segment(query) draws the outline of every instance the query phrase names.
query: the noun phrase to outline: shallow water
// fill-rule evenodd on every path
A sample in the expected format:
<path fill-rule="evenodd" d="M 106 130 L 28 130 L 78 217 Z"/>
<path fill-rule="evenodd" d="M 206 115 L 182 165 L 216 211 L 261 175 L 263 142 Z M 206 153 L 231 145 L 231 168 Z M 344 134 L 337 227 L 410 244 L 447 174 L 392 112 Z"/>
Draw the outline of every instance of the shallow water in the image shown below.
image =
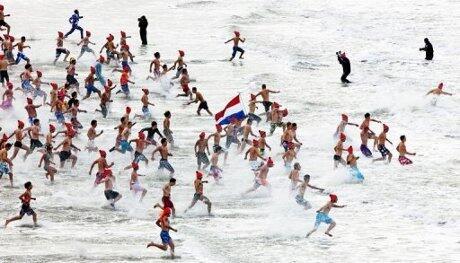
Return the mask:
<path fill-rule="evenodd" d="M 253 184 L 249 165 L 231 151 L 229 165 L 225 167 L 223 185 L 207 184 L 204 191 L 213 203 L 214 217 L 207 217 L 205 207 L 199 203 L 190 213 L 183 214 L 193 195 L 193 181 L 196 165 L 192 147 L 200 131 L 213 132 L 213 118 L 195 116 L 196 105 L 182 106 L 184 99 L 171 99 L 178 90 L 176 83 L 168 96 L 150 95 L 156 106 L 150 110 L 159 122 L 165 109 L 173 111 L 172 128 L 179 147 L 170 161 L 177 171 L 178 185 L 173 188 L 173 199 L 181 217 L 171 221 L 180 232 L 172 234 L 181 262 L 353 262 L 357 260 L 368 262 L 456 262 L 460 255 L 460 211 L 456 197 L 459 193 L 460 113 L 458 96 L 439 98 L 435 106 L 423 95 L 442 81 L 447 91 L 457 93 L 459 80 L 457 62 L 460 56 L 460 3 L 456 1 L 425 1 L 414 3 L 403 1 L 259 1 L 202 1 L 179 1 L 157 2 L 140 0 L 130 4 L 114 1 L 7 1 L 3 2 L 16 38 L 24 35 L 31 39 L 32 49 L 26 51 L 35 68 L 44 72 L 43 80 L 63 83 L 65 76 L 64 63 L 53 66 L 56 30 L 65 32 L 69 29 L 66 21 L 74 8 L 80 8 L 82 27 L 92 31 L 96 51 L 100 48 L 106 35 L 112 33 L 119 39 L 119 29 L 134 37 L 128 40 L 137 64 L 133 64 L 135 86 L 132 101 L 116 97 L 109 119 L 102 120 L 94 111 L 98 104 L 95 97 L 81 103 L 89 113 L 79 115 L 85 129 L 92 118 L 99 118 L 99 129 L 104 129 L 104 136 L 95 140 L 98 146 L 108 149 L 115 140 L 114 127 L 127 104 L 140 113 L 140 86 L 164 94 L 165 87 L 145 80 L 153 53 L 159 50 L 165 63 L 172 64 L 178 49 L 185 50 L 190 75 L 207 100 L 213 113 L 219 110 L 240 91 L 244 101 L 264 83 L 283 93 L 273 95 L 273 99 L 289 109 L 289 119 L 298 123 L 298 136 L 304 144 L 298 156 L 303 172 L 312 175 L 311 183 L 338 194 L 339 200 L 346 208 L 332 210 L 331 215 L 337 223 L 333 239 L 323 235 L 324 225 L 309 239 L 303 238 L 313 225 L 316 210 L 328 200 L 327 196 L 308 191 L 305 197 L 314 205 L 310 211 L 303 211 L 290 195 L 278 145 L 279 129 L 268 141 L 274 148 L 275 166 L 268 176 L 273 188 L 271 196 L 263 189 L 244 198 L 239 195 Z M 89 166 L 98 154 L 81 152 L 75 169 L 66 168 L 58 174 L 54 186 L 46 182 L 43 169 L 36 169 L 40 157 L 35 152 L 25 164 L 19 157 L 15 161 L 15 185 L 20 186 L 27 180 L 33 181 L 36 200 L 32 205 L 39 217 L 40 228 L 33 229 L 23 225 L 32 223 L 30 217 L 14 223 L 0 233 L 0 262 L 127 262 L 134 261 L 157 262 L 167 261 L 164 252 L 144 248 L 149 241 L 160 242 L 153 204 L 161 200 L 161 188 L 166 179 L 156 174 L 157 161 L 141 167 L 141 182 L 149 191 L 143 203 L 139 205 L 128 190 L 129 173 L 121 171 L 129 162 L 128 155 L 110 154 L 108 159 L 116 162 L 117 190 L 124 195 L 115 212 L 107 209 L 101 186 L 92 190 L 94 177 L 88 175 Z M 351 122 L 360 122 L 367 111 L 390 126 L 389 139 L 397 144 L 400 134 L 406 134 L 408 150 L 418 152 L 411 167 L 401 167 L 397 160 L 389 165 L 375 164 L 364 158 L 358 161 L 366 180 L 362 185 L 344 183 L 346 169 L 332 170 L 333 134 L 341 113 L 348 113 Z M 15 189 L 0 187 L 0 218 L 10 217 L 18 212 L 22 187 Z M 247 52 L 243 61 L 227 62 L 232 46 L 222 44 L 238 29 L 247 40 L 243 47 Z M 17 118 L 25 119 L 22 95 L 16 93 L 15 112 L 0 112 L 1 125 L 5 131 L 12 132 Z M 337 50 L 345 50 L 352 62 L 351 85 L 343 86 L 339 81 L 341 69 L 334 56 Z M 149 20 L 149 46 L 140 47 L 136 18 L 145 14 Z M 425 63 L 423 53 L 418 51 L 425 37 L 430 37 L 435 49 L 434 61 Z M 87 53 L 78 63 L 79 81 L 83 79 L 94 59 Z M 346 130 L 355 149 L 359 147 L 359 131 L 351 126 Z M 65 44 L 76 57 L 79 51 L 75 44 L 78 38 L 75 32 Z M 47 109 L 39 108 L 39 116 L 44 124 L 51 116 Z M 104 75 L 118 82 L 119 75 L 106 66 Z M 17 85 L 21 66 L 9 71 Z M 86 144 L 86 137 L 82 135 L 74 142 L 83 149 Z M 134 131 L 149 125 L 147 120 L 135 125 Z M 260 129 L 268 130 L 269 126 L 261 122 Z M 7 180 L 3 176 L 0 185 L 7 185 Z M 380 126 L 372 124 L 371 128 L 380 130 Z"/>

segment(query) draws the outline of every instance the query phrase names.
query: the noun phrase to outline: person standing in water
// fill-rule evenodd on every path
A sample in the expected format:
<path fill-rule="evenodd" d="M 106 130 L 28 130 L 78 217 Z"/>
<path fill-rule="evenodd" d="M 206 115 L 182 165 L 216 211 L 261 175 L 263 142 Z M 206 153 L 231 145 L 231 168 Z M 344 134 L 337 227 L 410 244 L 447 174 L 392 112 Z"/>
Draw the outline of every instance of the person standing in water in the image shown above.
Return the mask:
<path fill-rule="evenodd" d="M 412 164 L 412 161 L 404 155 L 407 155 L 405 154 L 415 156 L 416 154 L 415 152 L 413 153 L 407 151 L 406 148 L 405 141 L 406 143 L 406 137 L 405 135 L 401 135 L 400 138 L 401 141 L 396 148 L 396 149 L 399 153 L 399 157 L 398 160 L 402 166 Z"/>
<path fill-rule="evenodd" d="M 145 16 L 140 16 L 142 17 L 138 18 L 138 23 L 141 41 L 142 41 L 142 45 L 147 45 L 147 32 L 148 22 Z"/>
<path fill-rule="evenodd" d="M 426 95 L 426 96 L 431 94 L 436 95 L 447 95 L 451 96 L 454 94 L 443 91 L 443 83 L 440 83 L 437 88 L 435 88 L 429 91 Z"/>
<path fill-rule="evenodd" d="M 350 173 L 352 176 L 354 181 L 361 183 L 364 179 L 364 177 L 362 174 L 359 170 L 357 166 L 357 161 L 359 158 L 360 157 L 356 157 L 353 153 L 353 147 L 351 146 L 350 145 L 347 149 L 348 155 L 346 158 L 347 164 L 350 168 Z"/>
<path fill-rule="evenodd" d="M 342 66 L 343 69 L 343 73 L 341 77 L 341 81 L 344 83 L 351 83 L 347 78 L 351 71 L 351 67 L 349 59 L 346 57 L 346 53 L 345 52 L 338 51 L 336 54 L 339 62 Z"/>
<path fill-rule="evenodd" d="M 26 190 L 19 198 L 21 200 L 22 204 L 21 209 L 19 215 L 5 221 L 5 228 L 9 223 L 22 219 L 25 214 L 30 215 L 32 215 L 33 219 L 34 225 L 36 228 L 38 226 L 37 221 L 37 215 L 34 211 L 30 206 L 30 201 L 32 200 L 36 200 L 36 198 L 32 197 L 32 195 L 31 191 L 33 187 L 31 182 L 29 181 L 24 184 L 24 186 Z"/>
<path fill-rule="evenodd" d="M 81 39 L 83 39 L 83 30 L 78 24 L 79 20 L 84 17 L 82 16 L 80 16 L 78 10 L 74 10 L 74 14 L 69 18 L 69 23 L 71 23 L 72 27 L 70 31 L 65 34 L 64 38 L 66 38 L 76 30 L 80 31 Z"/>
<path fill-rule="evenodd" d="M 320 191 L 321 193 L 325 190 L 322 188 L 320 188 L 309 184 L 310 179 L 310 175 L 309 174 L 305 174 L 307 175 L 304 175 L 304 181 L 301 181 L 301 184 L 298 186 L 299 190 L 298 194 L 295 197 L 296 203 L 303 207 L 304 207 L 305 210 L 307 210 L 311 208 L 311 203 L 304 199 L 305 192 L 307 187 Z"/>
<path fill-rule="evenodd" d="M 378 151 L 381 153 L 382 157 L 380 158 L 374 159 L 373 162 L 378 161 L 382 161 L 386 160 L 387 155 L 388 157 L 388 163 L 390 163 L 392 158 L 392 153 L 386 148 L 385 143 L 387 141 L 391 144 L 393 145 L 393 143 L 386 138 L 388 137 L 386 137 L 389 130 L 389 127 L 385 124 L 383 124 L 383 130 L 377 138 L 378 145 L 377 146 Z"/>
<path fill-rule="evenodd" d="M 431 43 L 428 38 L 426 38 L 424 39 L 425 47 L 421 48 L 419 48 L 419 51 L 424 51 L 426 52 L 426 56 L 425 59 L 428 60 L 432 60 L 434 55 L 434 52 L 433 47 Z"/>
<path fill-rule="evenodd" d="M 333 207 L 338 208 L 342 208 L 346 206 L 344 205 L 336 205 L 336 204 L 338 200 L 337 196 L 333 194 L 330 194 L 330 201 L 326 202 L 328 203 L 322 207 L 318 210 L 315 212 L 317 212 L 316 217 L 314 228 L 309 232 L 308 232 L 306 236 L 307 238 L 314 232 L 318 229 L 319 225 L 323 222 L 330 225 L 329 226 L 325 233 L 325 234 L 331 237 L 332 237 L 332 233 L 331 235 L 330 232 L 336 225 L 335 221 L 331 218 L 330 218 L 328 214 Z"/>
<path fill-rule="evenodd" d="M 244 43 L 246 39 L 244 38 L 240 38 L 240 32 L 236 31 L 234 31 L 235 37 L 232 38 L 225 42 L 225 44 L 229 43 L 229 42 L 233 41 L 234 45 L 233 46 L 233 50 L 231 58 L 230 57 L 229 61 L 232 61 L 235 57 L 238 51 L 239 52 L 241 53 L 239 59 L 243 59 L 243 55 L 245 52 L 240 46 L 239 48 L 239 44 L 240 40 L 243 44 Z"/>

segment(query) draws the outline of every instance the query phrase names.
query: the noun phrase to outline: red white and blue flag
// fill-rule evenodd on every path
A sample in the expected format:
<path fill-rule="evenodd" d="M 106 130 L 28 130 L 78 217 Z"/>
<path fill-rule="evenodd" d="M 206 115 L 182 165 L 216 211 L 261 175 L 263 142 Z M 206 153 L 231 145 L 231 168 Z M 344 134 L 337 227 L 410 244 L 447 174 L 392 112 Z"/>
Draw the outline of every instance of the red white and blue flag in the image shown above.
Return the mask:
<path fill-rule="evenodd" d="M 224 125 L 230 124 L 232 118 L 233 119 L 234 118 L 238 120 L 243 120 L 246 116 L 242 102 L 241 104 L 240 96 L 238 95 L 232 99 L 225 107 L 223 110 L 215 114 L 215 119 L 217 124 Z"/>

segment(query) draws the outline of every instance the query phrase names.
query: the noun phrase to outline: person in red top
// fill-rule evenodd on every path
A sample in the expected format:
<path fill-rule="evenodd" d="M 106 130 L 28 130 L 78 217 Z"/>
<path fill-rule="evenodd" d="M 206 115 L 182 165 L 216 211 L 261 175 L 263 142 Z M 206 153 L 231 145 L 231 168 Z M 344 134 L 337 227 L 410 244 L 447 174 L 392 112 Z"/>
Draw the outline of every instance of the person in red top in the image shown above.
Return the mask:
<path fill-rule="evenodd" d="M 31 182 L 29 181 L 24 184 L 24 186 L 26 190 L 19 198 L 21 200 L 22 204 L 19 216 L 16 216 L 5 221 L 5 228 L 9 223 L 22 219 L 25 214 L 30 215 L 34 216 L 33 217 L 34 226 L 38 226 L 37 221 L 37 215 L 34 211 L 30 206 L 30 201 L 32 200 L 36 200 L 36 198 L 33 198 L 32 195 L 31 191 L 33 187 Z"/>
<path fill-rule="evenodd" d="M 130 93 L 128 85 L 128 83 L 135 84 L 135 83 L 129 80 L 129 71 L 128 69 L 124 69 L 120 78 L 120 81 L 121 89 L 116 92 L 116 94 L 123 93 L 128 97 Z"/>

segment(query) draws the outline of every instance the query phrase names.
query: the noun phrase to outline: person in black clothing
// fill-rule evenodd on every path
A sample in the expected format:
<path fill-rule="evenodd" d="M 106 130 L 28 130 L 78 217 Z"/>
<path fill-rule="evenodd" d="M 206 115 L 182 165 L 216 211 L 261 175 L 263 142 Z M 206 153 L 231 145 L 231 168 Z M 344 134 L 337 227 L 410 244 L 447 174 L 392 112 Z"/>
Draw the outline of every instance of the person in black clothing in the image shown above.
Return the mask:
<path fill-rule="evenodd" d="M 344 83 L 350 83 L 349 79 L 348 81 L 347 78 L 348 74 L 349 75 L 351 71 L 351 67 L 349 59 L 346 56 L 345 51 L 343 54 L 340 50 L 339 52 L 336 52 L 337 57 L 340 64 L 342 65 L 343 69 L 343 73 L 341 77 L 341 81 Z"/>
<path fill-rule="evenodd" d="M 426 52 L 426 56 L 425 59 L 428 60 L 432 60 L 433 58 L 433 54 L 434 52 L 433 47 L 428 38 L 424 38 L 425 46 L 426 47 L 418 49 L 421 51 L 425 51 Z"/>
<path fill-rule="evenodd" d="M 162 138 L 164 138 L 162 134 L 159 131 L 157 127 L 157 123 L 156 121 L 152 121 L 151 123 L 151 127 L 144 128 L 139 132 L 143 132 L 147 131 L 147 137 L 146 139 L 149 143 L 154 145 L 155 147 L 157 144 L 157 143 L 154 139 L 154 137 L 155 133 L 159 135 Z"/>
<path fill-rule="evenodd" d="M 148 22 L 145 16 L 141 16 L 143 17 L 138 18 L 138 25 L 140 29 L 140 36 L 142 43 L 142 45 L 147 45 L 147 30 Z"/>

